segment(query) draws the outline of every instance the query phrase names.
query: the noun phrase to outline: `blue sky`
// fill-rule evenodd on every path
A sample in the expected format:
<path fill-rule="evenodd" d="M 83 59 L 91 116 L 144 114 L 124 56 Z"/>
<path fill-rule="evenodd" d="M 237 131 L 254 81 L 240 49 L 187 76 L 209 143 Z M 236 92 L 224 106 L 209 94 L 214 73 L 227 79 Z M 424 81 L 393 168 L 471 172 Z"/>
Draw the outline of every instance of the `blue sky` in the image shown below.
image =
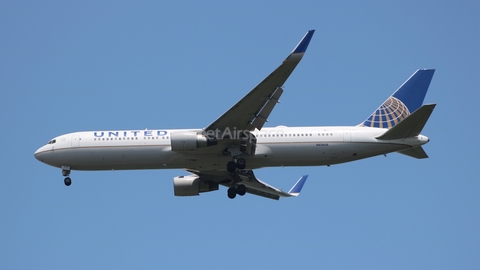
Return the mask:
<path fill-rule="evenodd" d="M 156 269 L 160 268 L 257 269 L 273 268 L 376 269 L 476 269 L 480 263 L 480 203 L 478 117 L 479 90 L 480 4 L 476 1 L 370 1 L 366 3 L 355 1 L 244 1 L 240 3 L 175 1 L 2 1 L 0 11 L 0 114 L 2 135 L 0 161 L 0 269 Z M 256 171 L 257 177 L 279 187 L 288 188 L 304 173 L 310 176 L 300 197 L 276 201 L 250 196 L 229 200 L 224 189 L 197 197 L 181 198 L 173 196 L 172 178 L 187 173 L 179 170 L 72 172 L 72 187 L 64 187 L 60 170 L 34 160 L 33 152 L 55 136 L 75 131 L 121 129 L 190 128 L 207 126 L 276 68 L 309 29 L 317 29 L 306 55 L 285 85 L 285 93 L 269 119 L 268 126 L 353 125 L 360 123 L 418 68 L 437 68 L 425 102 L 438 104 L 423 132 L 432 141 L 424 147 L 431 158 L 420 161 L 397 153 L 330 167 L 267 168 Z"/>

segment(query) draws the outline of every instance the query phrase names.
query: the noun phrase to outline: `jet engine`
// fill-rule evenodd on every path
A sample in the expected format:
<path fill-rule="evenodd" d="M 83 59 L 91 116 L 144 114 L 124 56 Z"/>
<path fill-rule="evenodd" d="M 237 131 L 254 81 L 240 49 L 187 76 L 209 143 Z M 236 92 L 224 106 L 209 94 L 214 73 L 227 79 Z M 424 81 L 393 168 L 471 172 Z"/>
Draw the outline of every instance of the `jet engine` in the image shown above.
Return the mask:
<path fill-rule="evenodd" d="M 176 151 L 180 152 L 185 151 L 191 151 L 200 148 L 216 145 L 218 141 L 214 138 L 210 138 L 202 134 L 195 132 L 174 132 L 170 134 L 171 140 L 171 145 L 172 151 Z"/>
<path fill-rule="evenodd" d="M 202 181 L 198 176 L 194 175 L 187 176 L 180 176 L 174 177 L 174 196 L 196 196 L 200 193 L 205 192 L 214 191 L 219 189 L 219 184 L 217 183 Z"/>

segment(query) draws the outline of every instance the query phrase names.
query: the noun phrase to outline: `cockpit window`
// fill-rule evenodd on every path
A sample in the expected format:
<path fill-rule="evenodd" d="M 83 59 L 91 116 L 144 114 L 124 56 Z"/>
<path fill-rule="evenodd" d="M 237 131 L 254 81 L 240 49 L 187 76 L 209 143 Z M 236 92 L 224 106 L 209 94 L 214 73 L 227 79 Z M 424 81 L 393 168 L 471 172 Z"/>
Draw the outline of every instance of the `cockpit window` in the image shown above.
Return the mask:
<path fill-rule="evenodd" d="M 46 144 L 52 144 L 56 143 L 56 139 L 54 139 L 50 141 Z"/>

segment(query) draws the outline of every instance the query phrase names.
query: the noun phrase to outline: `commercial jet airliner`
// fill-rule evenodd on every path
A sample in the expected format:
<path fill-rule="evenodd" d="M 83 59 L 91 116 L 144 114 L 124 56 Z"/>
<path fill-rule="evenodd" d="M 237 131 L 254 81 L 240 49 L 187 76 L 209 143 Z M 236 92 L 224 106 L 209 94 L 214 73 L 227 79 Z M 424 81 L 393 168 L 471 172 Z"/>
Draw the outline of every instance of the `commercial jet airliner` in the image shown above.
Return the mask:
<path fill-rule="evenodd" d="M 55 137 L 35 152 L 36 159 L 49 165 L 61 168 L 65 185 L 70 186 L 72 182 L 69 176 L 72 170 L 121 170 L 144 169 L 185 169 L 190 175 L 174 177 L 174 195 L 179 196 L 193 196 L 205 192 L 218 190 L 220 185 L 227 187 L 227 196 L 232 199 L 238 195 L 242 196 L 248 193 L 277 200 L 281 197 L 298 196 L 308 176 L 302 176 L 288 192 L 274 187 L 256 178 L 252 170 L 259 168 L 279 166 L 328 166 L 396 152 L 416 158 L 428 158 L 422 147 L 430 139 L 420 134 L 436 104 L 422 105 L 425 96 L 434 73 L 433 69 L 419 69 L 364 121 L 355 126 L 264 127 L 270 114 L 284 91 L 282 87 L 303 56 L 315 31 L 310 29 L 283 63 L 246 95 L 221 116 L 206 127 L 194 129 L 114 130 L 79 132 L 71 133 Z"/>

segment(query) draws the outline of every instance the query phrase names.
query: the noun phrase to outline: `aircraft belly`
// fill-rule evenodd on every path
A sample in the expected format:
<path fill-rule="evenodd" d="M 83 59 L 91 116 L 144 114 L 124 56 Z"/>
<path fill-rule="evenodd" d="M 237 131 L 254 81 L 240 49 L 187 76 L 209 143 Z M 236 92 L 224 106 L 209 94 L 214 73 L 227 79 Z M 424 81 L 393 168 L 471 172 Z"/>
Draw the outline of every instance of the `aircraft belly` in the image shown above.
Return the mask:
<path fill-rule="evenodd" d="M 270 145 L 271 153 L 270 157 L 266 157 L 255 155 L 253 167 L 282 166 L 313 166 L 337 164 L 366 158 L 410 148 L 408 145 L 392 144 L 366 143 L 353 142 L 351 143 L 337 142 L 319 143 L 284 144 Z"/>
<path fill-rule="evenodd" d="M 256 165 L 263 167 L 268 166 L 305 166 L 322 165 L 324 161 L 329 159 L 331 149 L 327 147 L 320 148 L 315 146 L 317 143 L 288 143 L 286 144 L 270 144 L 268 145 L 271 152 L 269 155 L 262 155 L 264 153 L 256 154 L 254 159 Z"/>
<path fill-rule="evenodd" d="M 64 165 L 69 166 L 74 170 L 115 170 L 138 169 L 185 168 L 185 159 L 180 157 L 174 152 L 168 151 L 164 151 L 164 147 L 156 146 L 150 146 L 148 147 L 114 147 L 90 148 L 86 147 L 80 148 L 72 148 L 61 150 L 57 150 L 54 157 L 54 166 L 60 167 Z"/>
<path fill-rule="evenodd" d="M 404 149 L 409 148 L 409 145 L 392 144 L 372 143 L 360 143 L 358 142 L 356 143 L 341 144 L 337 145 L 337 156 L 330 159 L 330 164 L 336 164 L 348 162 L 371 157 L 385 154 L 398 151 Z"/>
<path fill-rule="evenodd" d="M 186 155 L 183 157 L 186 161 L 186 165 L 185 168 L 197 170 L 216 170 L 225 168 L 227 162 L 231 160 L 231 157 L 227 156 L 221 156 L 217 154 L 211 155 Z"/>

